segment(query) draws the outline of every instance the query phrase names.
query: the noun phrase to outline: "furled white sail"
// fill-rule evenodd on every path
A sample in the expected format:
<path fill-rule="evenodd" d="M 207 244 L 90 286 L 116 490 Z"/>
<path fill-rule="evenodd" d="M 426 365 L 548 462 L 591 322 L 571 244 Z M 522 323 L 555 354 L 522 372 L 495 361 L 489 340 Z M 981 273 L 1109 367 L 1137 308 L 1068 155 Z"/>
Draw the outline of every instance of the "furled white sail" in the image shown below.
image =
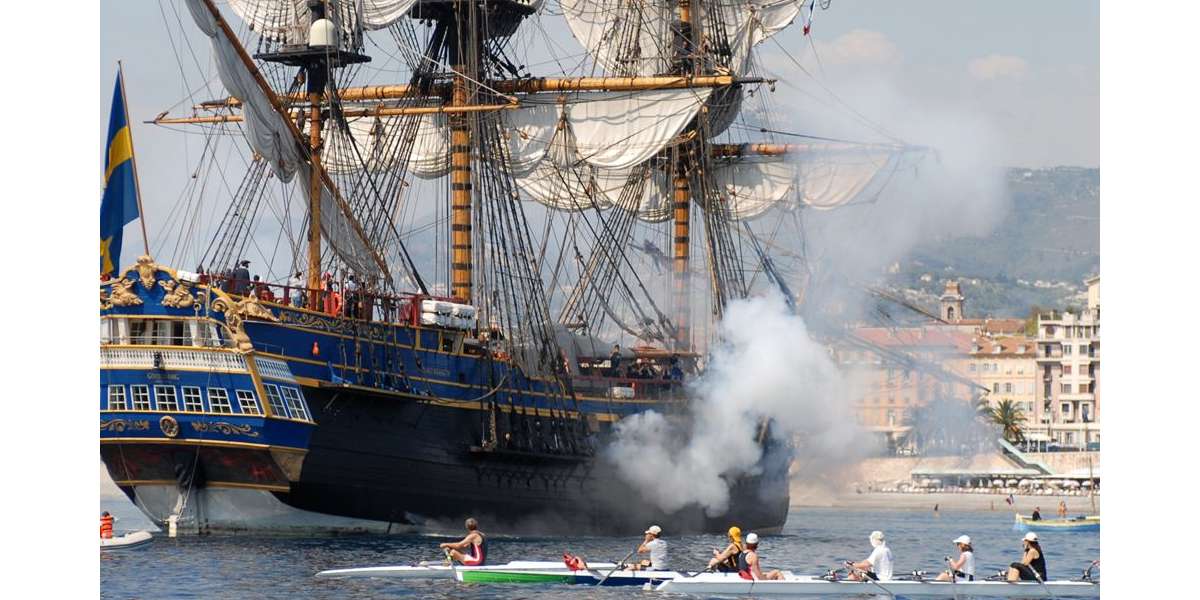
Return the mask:
<path fill-rule="evenodd" d="M 841 206 L 857 198 L 878 191 L 903 155 L 901 151 L 893 149 L 861 149 L 835 152 L 816 150 L 801 153 L 793 158 L 798 166 L 799 200 L 809 207 L 820 210 L 827 210 Z"/>
<path fill-rule="evenodd" d="M 574 139 L 574 149 L 579 159 L 599 168 L 615 169 L 628 168 L 642 163 L 657 153 L 676 137 L 691 120 L 711 93 L 711 88 L 697 89 L 657 90 L 634 92 L 600 92 L 581 95 L 561 107 Z"/>
<path fill-rule="evenodd" d="M 669 71 L 675 50 L 672 45 L 675 37 L 674 25 L 678 20 L 678 0 L 559 0 L 565 19 L 574 36 L 589 53 L 596 64 L 606 72 L 615 75 L 639 75 L 662 74 Z M 705 31 L 715 30 L 718 23 L 710 22 L 709 7 L 727 36 L 732 56 L 728 68 L 738 75 L 745 72 L 752 48 L 792 23 L 806 0 L 725 0 L 712 6 L 695 5 L 692 10 L 699 11 L 701 26 Z"/>
<path fill-rule="evenodd" d="M 228 0 L 229 6 L 252 30 L 269 39 L 283 41 L 290 44 L 306 43 L 311 14 L 307 4 L 308 0 Z M 339 24 L 343 32 L 356 35 L 362 30 L 375 30 L 387 27 L 407 14 L 417 0 L 330 0 L 331 9 L 329 16 Z"/>
<path fill-rule="evenodd" d="M 782 202 L 792 198 L 797 182 L 797 165 L 785 157 L 748 157 L 736 160 L 724 161 L 713 169 L 712 182 L 719 192 L 727 210 L 731 217 L 739 220 L 756 218 Z"/>
<path fill-rule="evenodd" d="M 674 0 L 558 0 L 564 16 L 573 35 L 588 51 L 597 65 L 607 73 L 615 75 L 637 75 L 667 73 L 671 63 L 674 34 L 671 27 L 678 2 Z"/>
<path fill-rule="evenodd" d="M 251 148 L 271 165 L 275 175 L 284 182 L 291 182 L 299 171 L 302 176 L 298 184 L 307 198 L 309 194 L 309 166 L 289 127 L 289 123 L 273 107 L 251 72 L 241 60 L 234 44 L 217 25 L 215 19 L 201 0 L 187 0 L 187 4 L 199 29 L 210 39 L 219 76 L 227 91 L 242 101 L 246 136 Z M 334 252 L 356 271 L 366 274 L 379 273 L 379 268 L 367 243 L 355 229 L 354 223 L 334 199 L 328 188 L 323 186 L 321 225 L 322 233 Z"/>

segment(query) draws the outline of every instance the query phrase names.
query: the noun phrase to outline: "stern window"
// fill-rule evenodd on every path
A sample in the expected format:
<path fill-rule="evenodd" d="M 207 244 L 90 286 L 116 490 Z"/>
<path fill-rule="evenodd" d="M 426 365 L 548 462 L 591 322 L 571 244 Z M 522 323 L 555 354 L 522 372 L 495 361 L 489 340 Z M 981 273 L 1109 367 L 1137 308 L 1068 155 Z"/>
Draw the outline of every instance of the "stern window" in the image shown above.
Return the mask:
<path fill-rule="evenodd" d="M 307 420 L 311 420 L 302 398 L 298 390 L 294 388 L 286 387 L 280 387 L 283 393 L 291 410 L 292 418 Z"/>
<path fill-rule="evenodd" d="M 108 403 L 107 410 L 127 410 L 125 385 L 108 385 Z"/>
<path fill-rule="evenodd" d="M 279 389 L 276 385 L 263 383 L 263 386 L 266 393 L 270 408 L 273 415 L 286 418 L 289 417 L 289 412 L 280 394 Z"/>
<path fill-rule="evenodd" d="M 156 406 L 159 411 L 170 411 L 175 412 L 179 411 L 175 386 L 169 386 L 155 385 L 154 391 Z"/>
<path fill-rule="evenodd" d="M 253 393 L 248 390 L 239 390 L 235 391 L 242 414 L 249 414 L 258 415 L 262 414 L 259 404 Z"/>
<path fill-rule="evenodd" d="M 204 410 L 201 394 L 201 387 L 185 386 L 182 390 L 185 412 L 203 412 Z"/>
<path fill-rule="evenodd" d="M 151 410 L 150 392 L 148 386 L 144 385 L 131 385 L 132 395 L 132 406 L 133 410 L 142 410 L 147 411 Z"/>
<path fill-rule="evenodd" d="M 229 414 L 233 413 L 227 392 L 224 388 L 208 388 L 208 395 L 210 410 L 215 413 L 222 413 Z"/>

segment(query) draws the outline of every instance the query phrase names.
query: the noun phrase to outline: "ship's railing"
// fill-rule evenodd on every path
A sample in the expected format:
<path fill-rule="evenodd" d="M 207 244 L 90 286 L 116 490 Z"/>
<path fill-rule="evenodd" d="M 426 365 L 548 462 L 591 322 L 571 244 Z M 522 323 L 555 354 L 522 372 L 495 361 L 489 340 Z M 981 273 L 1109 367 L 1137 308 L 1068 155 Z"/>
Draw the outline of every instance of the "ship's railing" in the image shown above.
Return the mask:
<path fill-rule="evenodd" d="M 295 383 L 295 379 L 289 368 L 285 362 L 277 359 L 258 356 L 255 359 L 255 364 L 261 376 L 265 378 L 270 378 L 282 380 Z"/>
<path fill-rule="evenodd" d="M 130 368 L 195 370 L 217 370 L 247 372 L 247 364 L 243 355 L 237 353 L 206 350 L 111 348 L 101 348 L 100 364 L 101 368 L 119 369 Z"/>
<path fill-rule="evenodd" d="M 200 275 L 200 283 L 217 287 L 234 296 L 254 296 L 261 301 L 320 312 L 330 315 L 372 321 L 420 324 L 420 300 L 429 299 L 461 303 L 461 299 L 412 293 L 386 294 L 363 289 L 348 290 L 345 281 L 327 280 L 323 289 L 318 289 L 234 278 L 221 275 L 204 273 Z"/>

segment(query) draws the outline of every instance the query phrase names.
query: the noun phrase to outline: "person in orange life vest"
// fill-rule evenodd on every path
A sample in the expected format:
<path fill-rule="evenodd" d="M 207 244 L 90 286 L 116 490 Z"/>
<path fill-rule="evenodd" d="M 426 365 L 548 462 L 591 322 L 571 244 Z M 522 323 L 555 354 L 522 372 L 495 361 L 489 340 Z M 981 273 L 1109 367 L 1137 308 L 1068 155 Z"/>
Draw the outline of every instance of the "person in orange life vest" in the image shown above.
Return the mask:
<path fill-rule="evenodd" d="M 464 522 L 468 533 L 461 541 L 452 543 L 442 543 L 438 546 L 446 551 L 450 558 L 465 566 L 480 566 L 486 564 L 486 540 L 482 532 L 478 530 L 478 522 L 473 518 L 469 518 Z"/>
<path fill-rule="evenodd" d="M 109 512 L 104 511 L 100 518 L 100 537 L 103 539 L 111 539 L 113 536 L 113 527 L 115 519 Z"/>

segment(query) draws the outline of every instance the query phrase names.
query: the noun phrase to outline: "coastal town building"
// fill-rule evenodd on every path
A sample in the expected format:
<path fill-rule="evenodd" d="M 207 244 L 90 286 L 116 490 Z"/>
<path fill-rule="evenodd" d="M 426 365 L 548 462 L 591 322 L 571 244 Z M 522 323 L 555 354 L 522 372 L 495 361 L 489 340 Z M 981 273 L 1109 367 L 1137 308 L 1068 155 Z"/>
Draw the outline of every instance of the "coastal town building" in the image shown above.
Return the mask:
<path fill-rule="evenodd" d="M 915 407 L 924 405 L 937 397 L 958 399 L 968 403 L 975 393 L 965 378 L 954 379 L 963 368 L 959 363 L 965 358 L 962 350 L 969 344 L 970 335 L 949 328 L 930 326 L 889 328 L 879 327 L 860 327 L 849 332 L 850 343 L 839 344 L 834 353 L 838 363 L 856 387 L 853 409 L 858 423 L 866 430 L 877 434 L 884 447 L 894 450 L 903 445 L 907 434 L 912 428 L 909 420 Z"/>
<path fill-rule="evenodd" d="M 972 339 L 967 366 L 967 376 L 989 391 L 984 397 L 992 408 L 1006 400 L 1012 401 L 1026 417 L 1025 434 L 1028 439 L 1036 435 L 1033 425 L 1040 422 L 1042 409 L 1037 399 L 1037 340 L 1023 336 L 992 337 L 988 336 L 979 336 Z"/>
<path fill-rule="evenodd" d="M 1099 277 L 1092 277 L 1085 282 L 1088 287 L 1086 309 L 1077 312 L 1053 312 L 1038 315 L 1037 362 L 1040 383 L 1037 387 L 1037 403 L 1042 410 L 1037 416 L 1036 425 L 1050 441 L 1067 448 L 1097 447 L 1100 439 L 1100 318 Z"/>

